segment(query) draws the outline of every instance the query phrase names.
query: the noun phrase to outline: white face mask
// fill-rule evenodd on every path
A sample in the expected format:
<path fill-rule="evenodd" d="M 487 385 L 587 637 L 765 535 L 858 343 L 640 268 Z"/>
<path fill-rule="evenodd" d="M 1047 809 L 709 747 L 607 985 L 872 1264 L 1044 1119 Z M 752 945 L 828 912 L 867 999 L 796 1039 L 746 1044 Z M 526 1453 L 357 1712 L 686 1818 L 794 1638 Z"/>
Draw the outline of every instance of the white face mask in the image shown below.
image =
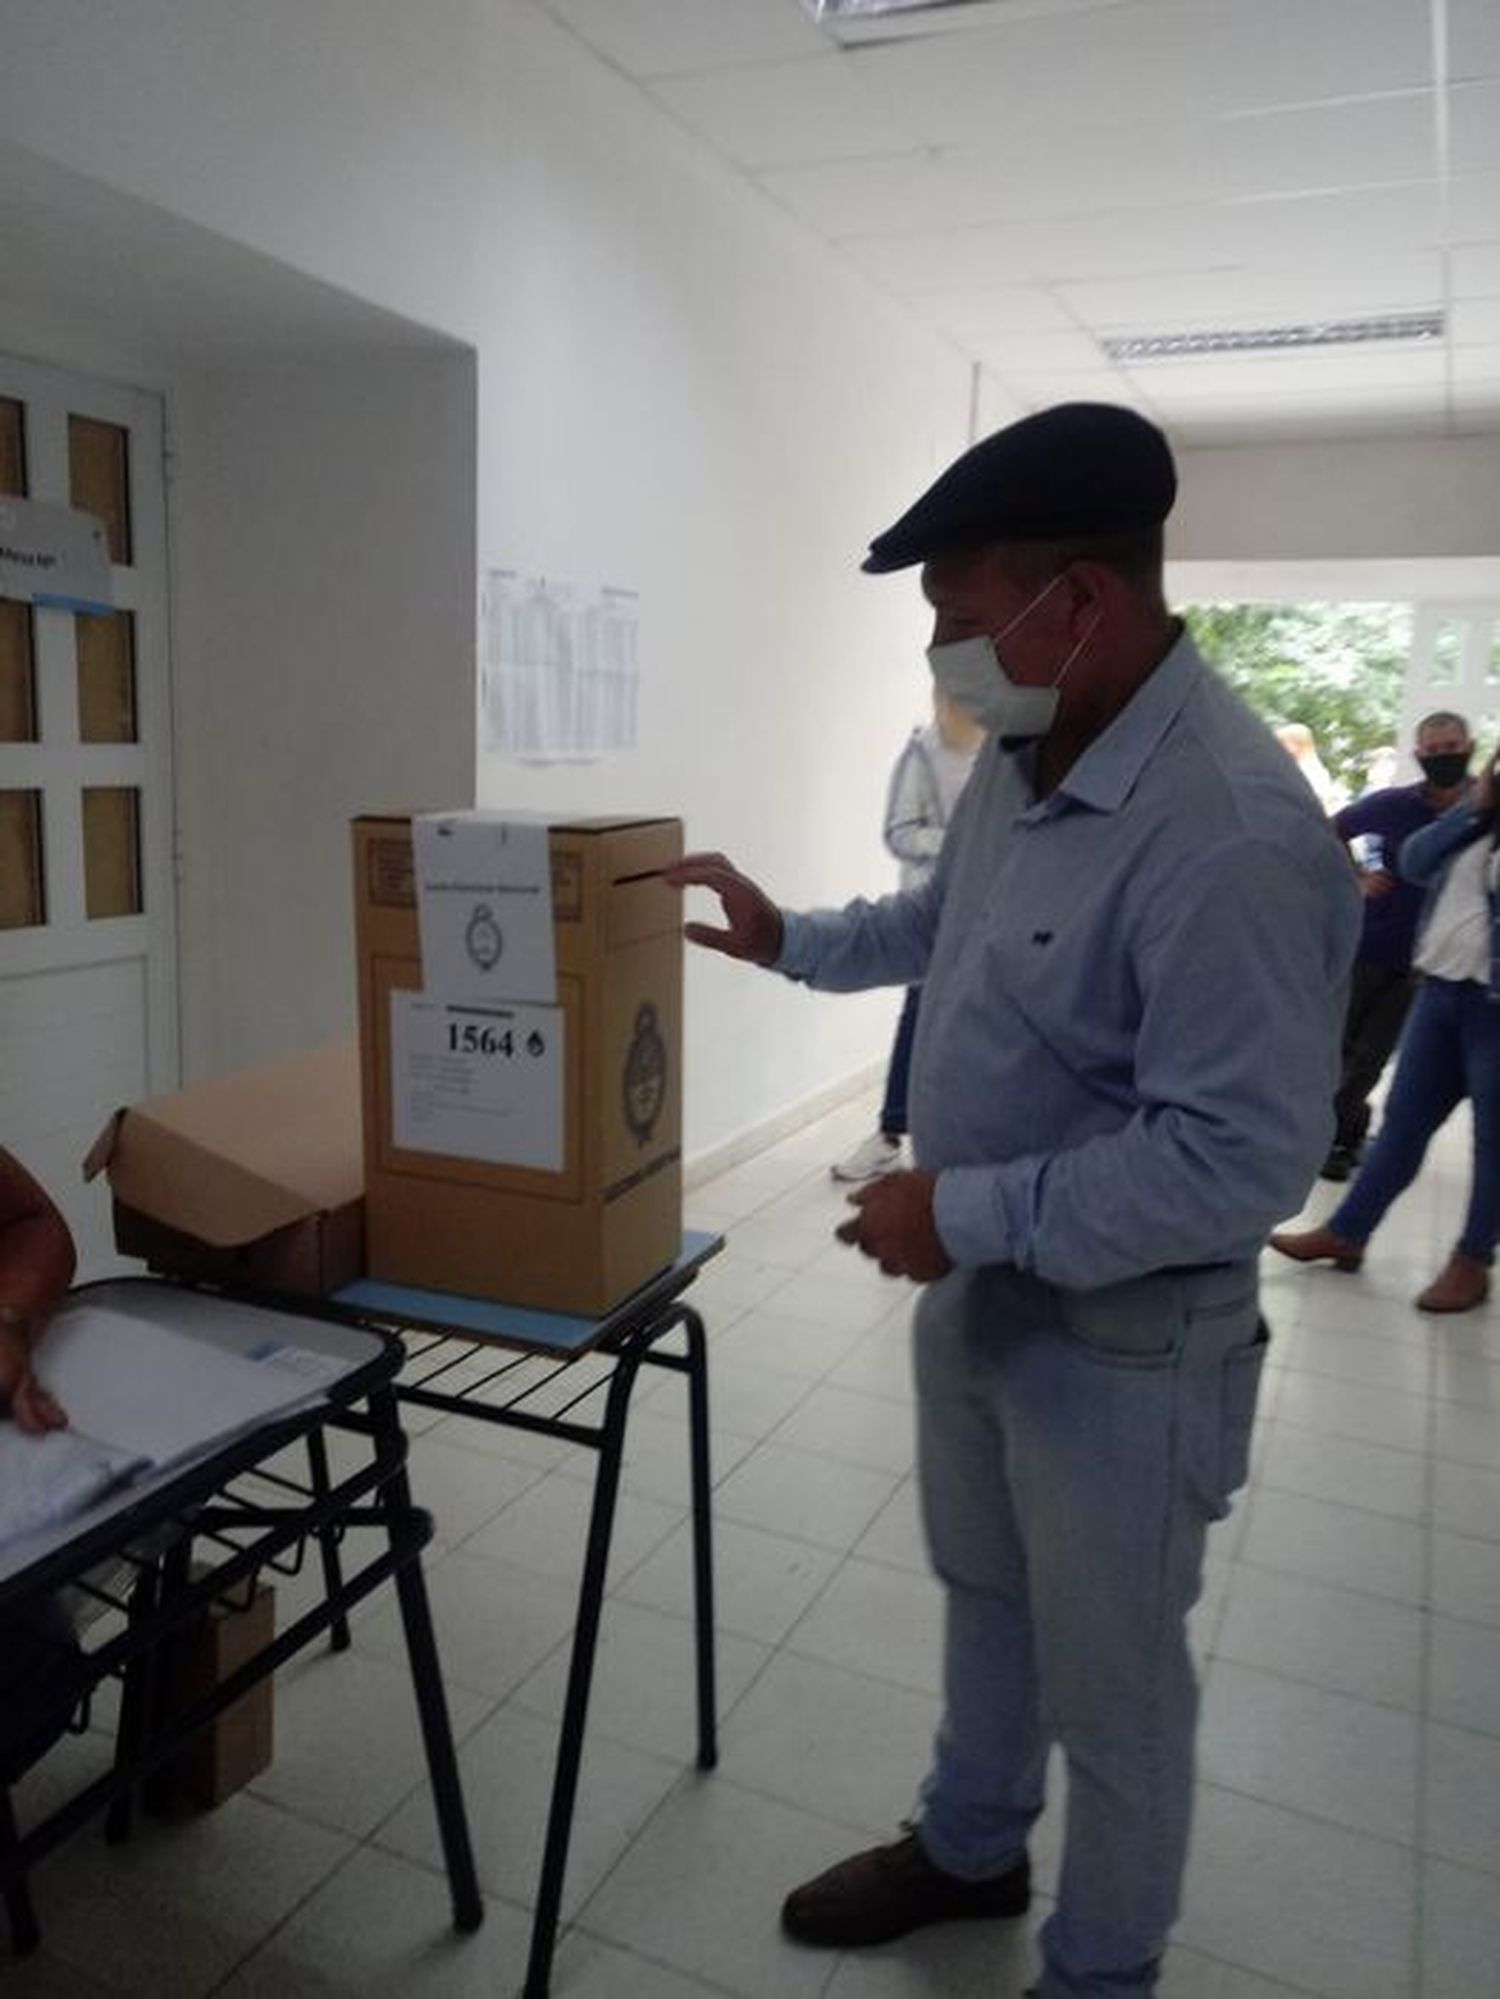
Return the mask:
<path fill-rule="evenodd" d="M 932 646 L 927 651 L 928 664 L 941 691 L 988 732 L 1011 744 L 1044 737 L 1055 719 L 1062 681 L 1095 627 L 1091 628 L 1066 657 L 1050 687 L 1019 684 L 1008 675 L 998 647 L 1063 579 L 1061 571 L 1046 583 L 999 632 Z"/>

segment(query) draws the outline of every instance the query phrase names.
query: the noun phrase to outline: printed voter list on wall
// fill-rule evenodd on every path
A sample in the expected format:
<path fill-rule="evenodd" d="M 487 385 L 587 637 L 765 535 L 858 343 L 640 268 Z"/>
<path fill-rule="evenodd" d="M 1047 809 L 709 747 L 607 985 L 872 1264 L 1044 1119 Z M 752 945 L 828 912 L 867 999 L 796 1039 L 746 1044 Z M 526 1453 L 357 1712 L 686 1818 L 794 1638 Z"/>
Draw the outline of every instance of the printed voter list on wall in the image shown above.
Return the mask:
<path fill-rule="evenodd" d="M 561 1008 L 517 1006 L 468 1007 L 397 989 L 390 993 L 393 1082 L 393 1141 L 399 1148 L 560 1173 L 564 1165 L 564 1018 Z"/>
<path fill-rule="evenodd" d="M 635 591 L 610 585 L 580 584 L 493 568 L 485 573 L 482 597 L 482 714 L 486 749 L 538 760 L 582 759 L 634 748 L 638 740 L 639 598 Z"/>
<path fill-rule="evenodd" d="M 450 1002 L 486 1003 L 496 999 L 551 1005 L 556 997 L 548 824 L 544 820 L 476 811 L 415 816 L 412 824 L 424 994 Z"/>

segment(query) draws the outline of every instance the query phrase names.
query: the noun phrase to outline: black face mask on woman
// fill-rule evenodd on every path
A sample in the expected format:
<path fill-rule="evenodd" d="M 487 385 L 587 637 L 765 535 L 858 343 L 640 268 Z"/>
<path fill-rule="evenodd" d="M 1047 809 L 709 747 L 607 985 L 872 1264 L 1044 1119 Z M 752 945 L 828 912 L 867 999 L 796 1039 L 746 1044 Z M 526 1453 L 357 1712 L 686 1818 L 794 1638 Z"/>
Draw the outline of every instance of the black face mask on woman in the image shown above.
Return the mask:
<path fill-rule="evenodd" d="M 1428 782 L 1440 789 L 1454 788 L 1460 783 L 1467 772 L 1470 756 L 1470 752 L 1449 752 L 1417 757 L 1417 761 Z"/>

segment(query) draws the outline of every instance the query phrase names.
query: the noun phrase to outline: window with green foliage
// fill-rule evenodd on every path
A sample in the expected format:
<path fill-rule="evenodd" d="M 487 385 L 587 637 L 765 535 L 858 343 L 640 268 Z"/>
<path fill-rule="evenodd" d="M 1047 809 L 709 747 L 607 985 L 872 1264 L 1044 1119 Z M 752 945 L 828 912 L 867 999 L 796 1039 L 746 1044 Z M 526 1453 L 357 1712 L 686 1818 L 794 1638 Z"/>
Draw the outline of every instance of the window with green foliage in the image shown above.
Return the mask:
<path fill-rule="evenodd" d="M 1187 607 L 1183 614 L 1192 638 L 1219 673 L 1271 727 L 1300 722 L 1312 730 L 1321 759 L 1335 780 L 1352 796 L 1365 789 L 1376 752 L 1398 744 L 1403 684 L 1411 640 L 1411 606 L 1391 604 L 1289 605 L 1238 604 Z"/>

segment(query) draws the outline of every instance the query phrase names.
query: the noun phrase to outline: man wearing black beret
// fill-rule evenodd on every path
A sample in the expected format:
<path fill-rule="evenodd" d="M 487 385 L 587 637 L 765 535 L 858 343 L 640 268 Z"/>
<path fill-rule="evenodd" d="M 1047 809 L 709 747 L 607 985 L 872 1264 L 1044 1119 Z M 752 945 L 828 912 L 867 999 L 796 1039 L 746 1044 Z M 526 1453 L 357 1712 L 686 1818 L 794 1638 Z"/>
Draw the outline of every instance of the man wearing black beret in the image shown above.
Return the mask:
<path fill-rule="evenodd" d="M 1162 597 L 1162 526 L 1176 494 L 1172 456 L 1160 431 L 1125 408 L 1074 403 L 1036 413 L 972 447 L 869 549 L 867 571 L 920 565 L 935 624 L 928 659 L 937 684 L 989 731 L 933 878 L 924 887 L 833 911 L 783 912 L 720 855 L 689 856 L 667 879 L 717 893 L 727 927 L 689 923 L 690 939 L 828 991 L 925 982 L 908 1102 L 915 1166 L 860 1188 L 840 1237 L 922 1287 L 914 1324 L 919 1476 L 927 1541 L 946 1594 L 945 1705 L 915 1830 L 841 1863 L 787 1897 L 782 1925 L 800 1942 L 844 1949 L 880 1943 L 934 1921 L 1021 1915 L 1029 1904 L 1028 1840 L 1054 1740 L 1068 1759 L 1066 1837 L 1054 1911 L 1043 1927 L 1039 1999 L 1113 1999 L 1153 1993 L 1176 1909 L 1189 1829 L 1197 1693 L 1185 1622 L 1200 1587 L 1206 1530 L 1243 1481 L 1266 1334 L 1257 1309 L 1257 1257 L 1273 1224 L 1300 1206 L 1327 1151 L 1346 985 L 1359 929 L 1359 899 L 1346 862 L 1286 753 L 1204 664 Z"/>

